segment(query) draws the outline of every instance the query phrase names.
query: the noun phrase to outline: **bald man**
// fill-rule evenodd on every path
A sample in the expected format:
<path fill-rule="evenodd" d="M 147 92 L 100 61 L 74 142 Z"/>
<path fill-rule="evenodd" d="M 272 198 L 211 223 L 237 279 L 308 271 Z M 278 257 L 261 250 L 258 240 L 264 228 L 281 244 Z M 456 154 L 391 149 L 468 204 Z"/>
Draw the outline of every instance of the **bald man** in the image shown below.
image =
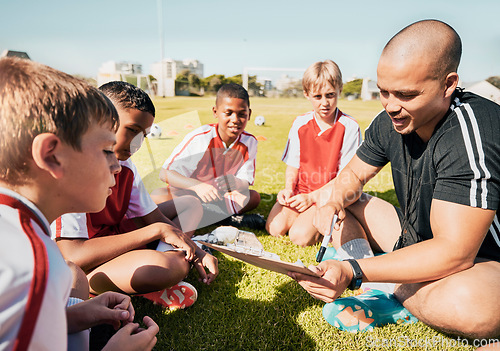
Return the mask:
<path fill-rule="evenodd" d="M 328 234 L 334 213 L 339 215 L 334 227 L 332 243 L 337 250 L 336 260 L 328 260 L 312 267 L 322 278 L 315 278 L 295 273 L 290 273 L 311 295 L 326 302 L 322 313 L 330 324 L 348 331 L 366 330 L 389 323 L 420 321 L 440 331 L 471 338 L 488 338 L 500 335 L 500 225 L 496 214 L 500 199 L 500 105 L 457 88 L 459 78 L 457 72 L 461 54 L 461 40 L 457 33 L 445 23 L 433 20 L 424 20 L 406 27 L 393 37 L 384 48 L 377 69 L 380 98 L 384 109 L 372 122 L 365 134 L 365 140 L 352 160 L 316 201 L 320 206 L 313 223 L 323 235 Z M 396 208 L 384 200 L 362 193 L 363 185 L 376 175 L 387 162 L 391 163 L 394 186 L 401 208 Z M 358 296 L 337 299 L 347 287 L 357 289 L 361 285 L 366 292 Z M 373 256 L 373 252 L 387 254 Z"/>

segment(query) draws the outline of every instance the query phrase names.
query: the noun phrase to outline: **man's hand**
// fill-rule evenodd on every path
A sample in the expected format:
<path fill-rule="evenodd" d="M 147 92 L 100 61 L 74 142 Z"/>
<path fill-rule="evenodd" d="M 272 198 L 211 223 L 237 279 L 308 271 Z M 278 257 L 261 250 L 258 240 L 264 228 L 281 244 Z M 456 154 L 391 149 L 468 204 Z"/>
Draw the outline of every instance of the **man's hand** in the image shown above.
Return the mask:
<path fill-rule="evenodd" d="M 310 194 L 297 194 L 289 199 L 289 201 L 288 206 L 295 209 L 299 212 L 301 213 L 305 211 L 314 204 L 312 197 L 308 195 Z"/>
<path fill-rule="evenodd" d="M 295 280 L 310 294 L 315 298 L 328 303 L 332 302 L 344 292 L 352 279 L 352 271 L 348 262 L 341 262 L 334 260 L 329 260 L 321 262 L 318 266 L 312 265 L 308 268 L 322 277 L 316 277 L 295 272 L 289 272 L 288 275 Z"/>
<path fill-rule="evenodd" d="M 330 202 L 321 207 L 318 208 L 314 216 L 313 223 L 314 227 L 318 230 L 318 232 L 325 236 L 329 234 L 334 215 L 336 214 L 338 215 L 338 219 L 334 226 L 334 230 L 340 230 L 340 226 L 342 222 L 345 218 L 345 210 L 340 206 L 332 202 Z"/>
<path fill-rule="evenodd" d="M 155 224 L 161 227 L 162 234 L 161 239 L 163 241 L 185 251 L 186 256 L 186 260 L 191 262 L 195 257 L 195 252 L 197 248 L 196 244 L 184 233 L 180 230 L 172 225 L 167 225 L 169 224 L 159 222 Z"/>
<path fill-rule="evenodd" d="M 218 261 L 216 257 L 209 254 L 197 247 L 196 253 L 196 257 L 193 263 L 198 272 L 200 276 L 200 281 L 208 285 L 213 281 L 214 281 L 218 274 L 219 273 L 218 268 Z M 208 275 L 205 269 L 205 267 L 208 271 Z"/>
<path fill-rule="evenodd" d="M 219 193 L 218 189 L 214 186 L 208 183 L 206 183 L 200 182 L 200 183 L 196 185 L 191 187 L 190 190 L 193 190 L 202 201 L 202 202 L 207 203 L 215 201 L 222 200 L 222 198 Z"/>
<path fill-rule="evenodd" d="M 280 205 L 285 206 L 289 206 L 289 203 L 290 199 L 294 194 L 293 190 L 285 189 L 283 189 L 279 191 L 277 195 L 277 200 Z"/>
<path fill-rule="evenodd" d="M 117 332 L 108 342 L 103 349 L 103 351 L 149 351 L 154 347 L 157 341 L 156 335 L 159 330 L 158 326 L 150 317 L 146 316 L 143 319 L 144 324 L 146 325 L 146 329 L 140 328 L 138 323 L 129 323 Z"/>

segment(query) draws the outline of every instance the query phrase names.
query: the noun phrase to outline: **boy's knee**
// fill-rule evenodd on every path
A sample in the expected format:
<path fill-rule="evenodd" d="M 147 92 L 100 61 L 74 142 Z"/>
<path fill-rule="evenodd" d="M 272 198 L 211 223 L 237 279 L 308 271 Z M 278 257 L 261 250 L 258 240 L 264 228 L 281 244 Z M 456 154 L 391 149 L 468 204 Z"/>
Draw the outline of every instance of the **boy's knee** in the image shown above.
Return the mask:
<path fill-rule="evenodd" d="M 267 232 L 271 235 L 275 237 L 281 237 L 286 235 L 287 231 L 283 224 L 276 221 L 275 218 L 271 218 L 273 219 L 268 218 L 268 219 L 265 226 Z"/>
<path fill-rule="evenodd" d="M 307 231 L 302 228 L 294 226 L 291 227 L 289 231 L 289 236 L 291 241 L 295 244 L 302 247 L 305 247 L 313 245 L 317 242 L 317 240 L 314 236 L 308 235 Z"/>
<path fill-rule="evenodd" d="M 83 270 L 77 265 L 71 261 L 66 261 L 67 264 L 71 271 L 73 279 L 71 292 L 69 296 L 79 298 L 86 301 L 89 297 L 89 285 L 87 277 Z"/>

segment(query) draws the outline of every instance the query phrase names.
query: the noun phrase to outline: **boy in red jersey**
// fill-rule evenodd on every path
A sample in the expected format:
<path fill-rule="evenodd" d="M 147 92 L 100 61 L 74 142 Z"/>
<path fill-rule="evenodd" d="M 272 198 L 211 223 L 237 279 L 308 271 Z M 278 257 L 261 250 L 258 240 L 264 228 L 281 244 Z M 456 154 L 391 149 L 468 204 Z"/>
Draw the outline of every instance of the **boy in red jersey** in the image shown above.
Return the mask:
<path fill-rule="evenodd" d="M 135 166 L 129 158 L 133 152 L 137 151 L 154 120 L 155 111 L 153 103 L 145 92 L 129 83 L 121 82 L 110 82 L 99 88 L 109 97 L 117 109 L 121 122 L 116 135 L 117 142 L 113 150 L 121 165 L 121 171 L 115 175 L 116 184 L 102 211 L 97 213 L 73 213 L 64 215 L 52 224 L 53 235 L 64 257 L 81 267 L 87 275 L 91 292 L 97 294 L 107 291 L 118 291 L 130 294 L 142 294 L 165 307 L 174 308 L 183 308 L 191 305 L 196 301 L 197 293 L 193 285 L 180 281 L 189 273 L 190 263 L 194 264 L 204 282 L 208 284 L 218 275 L 217 259 L 200 249 L 163 214 L 147 193 Z M 159 241 L 167 244 L 167 250 L 161 251 L 148 249 L 146 245 Z M 205 267 L 209 268 L 209 273 L 205 273 Z"/>
<path fill-rule="evenodd" d="M 256 208 L 261 200 L 258 192 L 247 188 L 253 184 L 255 175 L 255 161 L 257 150 L 257 139 L 245 130 L 246 124 L 250 120 L 251 112 L 248 93 L 243 87 L 237 84 L 231 83 L 222 86 L 217 92 L 216 103 L 213 109 L 213 114 L 219 123 L 204 125 L 189 133 L 175 149 L 165 162 L 160 173 L 160 179 L 170 185 L 166 188 L 156 189 L 152 194 L 153 199 L 158 203 L 177 198 L 187 194 L 195 195 L 204 206 L 205 212 L 202 226 L 212 224 L 229 217 L 224 224 L 247 226 L 252 228 L 263 229 L 265 223 L 262 217 L 256 214 L 239 215 Z"/>
<path fill-rule="evenodd" d="M 0 62 L 0 174 L 0 231 L 3 241 L 0 250 L 0 350 L 66 350 L 68 346 L 68 334 L 73 335 L 101 323 L 109 323 L 119 327 L 121 322 L 128 323 L 116 333 L 106 346 L 106 350 L 123 350 L 123 346 L 137 350 L 150 350 L 156 342 L 157 325 L 148 317 L 143 318 L 148 329 L 142 330 L 133 322 L 134 310 L 127 295 L 111 293 L 66 308 L 72 285 L 71 273 L 56 245 L 50 238 L 49 223 L 67 211 L 98 211 L 102 209 L 114 183 L 114 173 L 118 172 L 119 166 L 112 151 L 118 118 L 112 103 L 99 91 L 80 80 L 46 66 L 29 61 L 13 58 L 2 58 Z M 80 347 L 89 342 L 81 339 Z"/>
<path fill-rule="evenodd" d="M 278 193 L 276 203 L 273 207 L 267 219 L 266 228 L 271 235 L 278 237 L 288 233 L 292 242 L 301 246 L 313 245 L 320 240 L 321 235 L 313 225 L 313 218 L 316 208 L 313 198 L 313 193 L 320 191 L 321 187 L 334 178 L 353 156 L 361 141 L 361 135 L 359 126 L 353 118 L 341 112 L 337 107 L 337 101 L 342 89 L 342 78 L 340 70 L 336 64 L 330 60 L 322 62 L 316 62 L 305 71 L 302 82 L 305 97 L 313 104 L 313 111 L 296 118 L 289 133 L 288 141 L 282 159 L 287 164 L 286 173 L 285 188 Z"/>

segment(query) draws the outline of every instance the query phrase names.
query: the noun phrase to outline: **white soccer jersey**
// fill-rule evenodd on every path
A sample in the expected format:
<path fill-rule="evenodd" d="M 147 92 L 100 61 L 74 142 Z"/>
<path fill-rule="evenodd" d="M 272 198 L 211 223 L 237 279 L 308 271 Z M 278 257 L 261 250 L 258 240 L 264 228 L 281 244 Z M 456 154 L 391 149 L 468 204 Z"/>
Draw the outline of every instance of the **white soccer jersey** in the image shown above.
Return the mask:
<path fill-rule="evenodd" d="M 247 181 L 251 186 L 254 182 L 255 172 L 255 164 L 257 149 L 257 140 L 253 135 L 244 131 L 233 144 L 227 146 L 220 138 L 217 131 L 217 124 L 209 124 L 200 127 L 186 135 L 182 142 L 175 148 L 169 157 L 164 163 L 163 168 L 169 170 L 173 170 L 186 177 L 194 178 L 203 182 L 210 182 L 219 176 L 230 174 L 234 175 L 238 178 Z"/>
<path fill-rule="evenodd" d="M 122 168 L 121 172 L 115 175 L 116 184 L 112 189 L 112 194 L 107 198 L 106 206 L 101 212 L 89 214 L 83 213 L 73 213 L 65 214 L 52 223 L 51 227 L 53 239 L 57 237 L 89 239 L 98 234 L 103 227 L 110 228 L 117 226 L 125 219 L 145 216 L 157 208 L 146 189 L 136 168 L 132 161 L 129 159 L 125 161 L 120 161 Z"/>
<path fill-rule="evenodd" d="M 0 350 L 12 350 L 16 344 L 19 349 L 40 350 L 67 350 L 67 333 L 66 306 L 72 282 L 72 275 L 55 243 L 50 238 L 49 224 L 41 212 L 27 199 L 7 189 L 0 188 L 0 232 L 2 236 L 2 244 L 0 248 Z"/>

